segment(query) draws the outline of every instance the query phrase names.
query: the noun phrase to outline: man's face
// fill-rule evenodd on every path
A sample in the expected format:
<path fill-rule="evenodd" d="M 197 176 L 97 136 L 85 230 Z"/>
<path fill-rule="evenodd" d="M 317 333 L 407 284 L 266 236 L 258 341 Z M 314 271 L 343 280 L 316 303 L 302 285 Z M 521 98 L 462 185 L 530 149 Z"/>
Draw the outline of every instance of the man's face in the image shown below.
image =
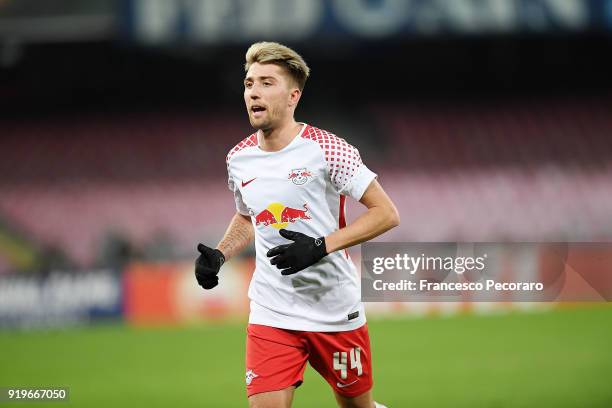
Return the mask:
<path fill-rule="evenodd" d="M 271 63 L 267 64 L 253 63 L 249 69 L 244 80 L 244 98 L 251 125 L 257 129 L 267 130 L 273 128 L 291 113 L 292 109 L 291 95 L 295 88 L 286 73 L 282 67 Z"/>

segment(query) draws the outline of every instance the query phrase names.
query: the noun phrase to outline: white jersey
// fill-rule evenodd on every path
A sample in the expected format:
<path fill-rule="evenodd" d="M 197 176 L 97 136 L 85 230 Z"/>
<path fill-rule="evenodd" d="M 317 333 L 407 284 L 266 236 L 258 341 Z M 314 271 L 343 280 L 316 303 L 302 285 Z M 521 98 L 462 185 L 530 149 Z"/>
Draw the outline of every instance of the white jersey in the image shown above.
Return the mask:
<path fill-rule="evenodd" d="M 234 147 L 227 156 L 229 187 L 234 194 L 237 210 L 244 215 L 250 215 L 255 233 L 256 267 L 248 292 L 251 303 L 249 323 L 302 331 L 346 331 L 355 329 L 365 324 L 365 314 L 360 298 L 360 284 L 355 266 L 345 250 L 333 252 L 317 263 L 293 275 L 283 276 L 266 255 L 271 248 L 292 242 L 278 235 L 281 228 L 300 232 L 313 237 L 326 236 L 345 225 L 345 196 L 359 200 L 376 175 L 362 163 L 358 150 L 343 139 L 323 130 L 304 124 L 299 133 L 284 149 L 274 152 L 266 152 L 260 148 L 256 132 Z"/>

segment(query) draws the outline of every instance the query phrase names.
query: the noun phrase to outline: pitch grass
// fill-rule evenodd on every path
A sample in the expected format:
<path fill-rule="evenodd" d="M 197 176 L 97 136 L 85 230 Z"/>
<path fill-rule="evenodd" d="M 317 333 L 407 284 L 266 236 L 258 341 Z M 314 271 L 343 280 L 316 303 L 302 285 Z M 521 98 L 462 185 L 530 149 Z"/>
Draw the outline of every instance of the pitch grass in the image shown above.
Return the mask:
<path fill-rule="evenodd" d="M 371 320 L 369 324 L 374 355 L 375 397 L 392 408 L 415 407 L 539 407 L 612 407 L 612 308 L 599 307 L 487 316 L 464 316 L 410 319 Z M 107 407 L 246 407 L 244 387 L 244 323 L 225 323 L 197 327 L 136 329 L 120 325 L 110 325 L 78 329 L 24 332 L 0 332 L 0 386 L 34 386 L 65 385 L 70 387 L 70 403 L 0 403 L 0 407 L 50 406 Z M 296 393 L 294 408 L 335 407 L 331 391 L 312 369 L 308 367 L 304 385 Z"/>

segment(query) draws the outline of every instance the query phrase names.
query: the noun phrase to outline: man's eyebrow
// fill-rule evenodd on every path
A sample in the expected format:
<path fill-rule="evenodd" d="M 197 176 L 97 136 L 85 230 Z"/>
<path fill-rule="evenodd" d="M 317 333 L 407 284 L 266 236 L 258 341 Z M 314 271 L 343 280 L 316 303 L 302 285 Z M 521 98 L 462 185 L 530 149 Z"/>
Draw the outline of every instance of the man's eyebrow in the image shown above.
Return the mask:
<path fill-rule="evenodd" d="M 272 76 L 261 76 L 257 78 L 260 80 L 264 80 L 269 79 L 276 80 L 276 78 Z M 247 81 L 253 81 L 253 79 L 252 77 L 248 77 L 244 79 L 245 83 Z"/>

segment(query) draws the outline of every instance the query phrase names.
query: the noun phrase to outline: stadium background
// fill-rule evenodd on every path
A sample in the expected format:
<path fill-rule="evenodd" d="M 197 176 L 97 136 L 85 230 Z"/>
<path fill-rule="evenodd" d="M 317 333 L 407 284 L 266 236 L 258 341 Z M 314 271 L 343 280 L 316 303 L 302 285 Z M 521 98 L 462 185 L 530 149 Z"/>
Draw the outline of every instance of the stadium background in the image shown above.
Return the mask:
<path fill-rule="evenodd" d="M 219 288 L 205 293 L 196 284 L 191 271 L 197 242 L 217 243 L 235 209 L 226 183 L 225 154 L 250 131 L 242 100 L 243 59 L 246 48 L 254 40 L 276 40 L 297 48 L 313 69 L 296 115 L 298 119 L 332 131 L 357 146 L 399 208 L 403 224 L 378 240 L 390 241 L 611 241 L 612 231 L 612 1 L 551 0 L 373 1 L 360 0 L 312 1 L 56 1 L 3 0 L 0 9 L 0 386 L 70 386 L 73 406 L 244 406 L 243 376 L 244 322 L 248 305 L 245 293 L 253 263 L 251 251 L 227 264 Z M 609 373 L 612 366 L 612 311 L 604 304 L 532 304 L 506 302 L 497 304 L 368 303 L 375 362 L 376 396 L 390 406 L 611 407 Z M 295 400 L 295 407 L 334 406 L 331 393 L 311 369 Z M 349 221 L 363 210 L 350 202 Z M 359 247 L 350 251 L 358 263 Z"/>

